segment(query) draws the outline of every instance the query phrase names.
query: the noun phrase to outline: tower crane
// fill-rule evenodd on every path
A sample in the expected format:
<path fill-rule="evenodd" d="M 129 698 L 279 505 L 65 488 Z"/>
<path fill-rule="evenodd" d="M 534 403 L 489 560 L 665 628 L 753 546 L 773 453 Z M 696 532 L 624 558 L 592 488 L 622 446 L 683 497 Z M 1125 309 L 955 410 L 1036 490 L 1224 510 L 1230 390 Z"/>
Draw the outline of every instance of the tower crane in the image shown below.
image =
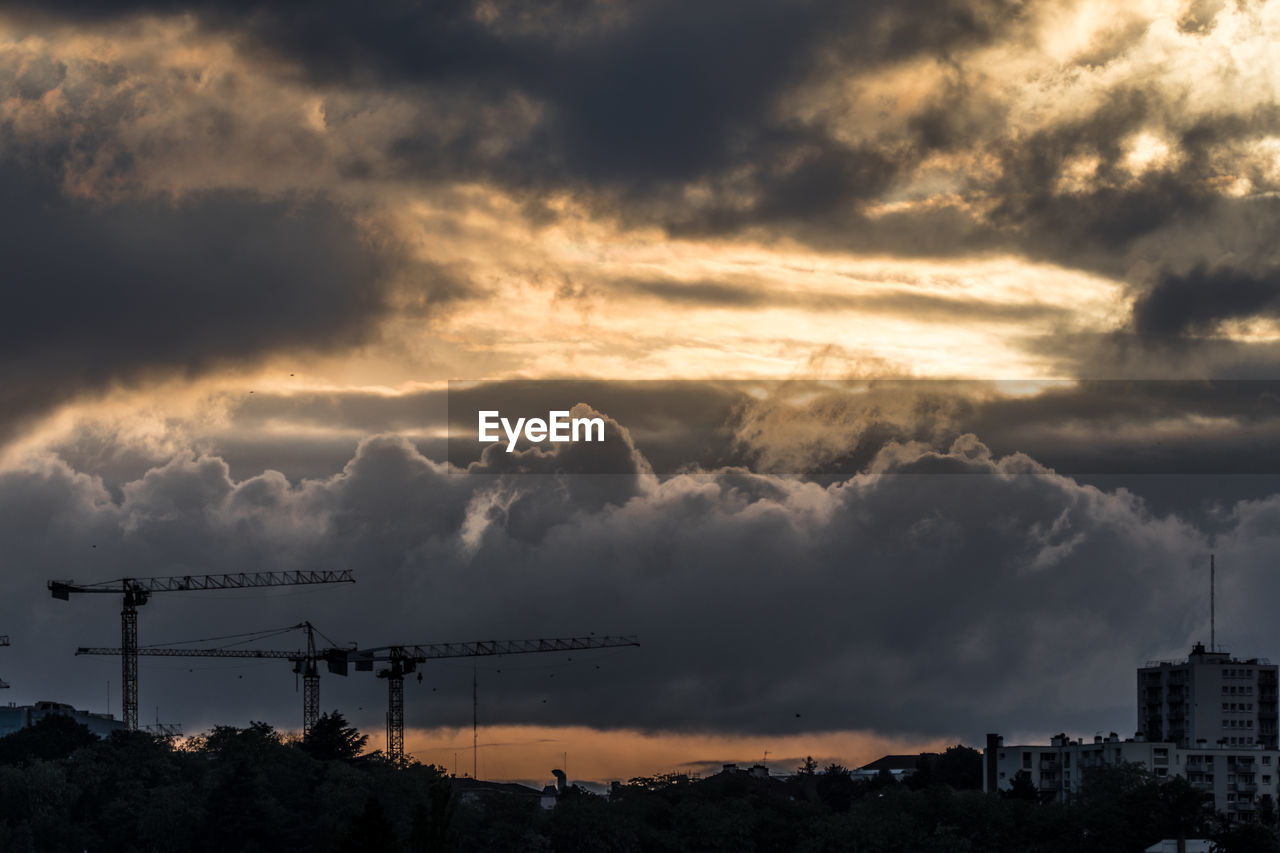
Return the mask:
<path fill-rule="evenodd" d="M 138 660 L 137 607 L 146 604 L 152 594 L 159 592 L 229 589 L 310 584 L 351 583 L 354 579 L 350 570 L 334 571 L 288 571 L 136 578 L 124 578 L 89 584 L 77 584 L 73 581 L 49 580 L 48 586 L 53 598 L 69 601 L 70 595 L 83 593 L 122 594 L 123 600 L 121 615 L 121 643 L 123 716 L 126 730 L 135 731 L 138 727 Z"/>
<path fill-rule="evenodd" d="M 288 630 L 302 629 L 306 632 L 307 641 L 305 650 L 281 650 L 206 648 L 167 648 L 145 647 L 137 649 L 136 655 L 167 657 L 203 657 L 249 659 L 284 659 L 294 664 L 294 673 L 303 677 L 303 735 L 308 735 L 319 717 L 319 674 L 318 663 L 322 660 L 326 662 L 331 673 L 345 676 L 347 672 L 346 649 L 336 648 L 317 650 L 315 639 L 316 630 L 310 622 L 304 622 Z M 123 651 L 118 648 L 94 647 L 79 647 L 75 655 L 119 655 Z"/>
<path fill-rule="evenodd" d="M 417 665 L 433 659 L 457 658 L 586 650 L 639 645 L 637 636 L 620 636 L 582 637 L 409 645 L 397 645 L 348 650 L 345 655 L 358 671 L 373 671 L 375 662 L 388 663 L 387 668 L 376 671 L 377 676 L 388 681 L 388 708 L 386 720 L 388 758 L 396 765 L 404 764 L 404 712 L 403 675 L 414 673 Z"/>

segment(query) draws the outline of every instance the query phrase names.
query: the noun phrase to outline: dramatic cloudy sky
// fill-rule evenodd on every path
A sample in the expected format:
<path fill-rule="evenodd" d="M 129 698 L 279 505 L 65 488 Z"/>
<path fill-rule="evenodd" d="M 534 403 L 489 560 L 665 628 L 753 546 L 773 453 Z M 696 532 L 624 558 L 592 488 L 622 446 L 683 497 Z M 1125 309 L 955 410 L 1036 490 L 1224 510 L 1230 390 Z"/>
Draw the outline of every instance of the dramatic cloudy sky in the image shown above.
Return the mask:
<path fill-rule="evenodd" d="M 640 649 L 431 666 L 407 688 L 409 748 L 420 759 L 469 770 L 472 674 L 479 680 L 480 775 L 540 779 L 568 753 L 571 774 L 596 780 L 764 756 L 785 770 L 807 754 L 848 763 L 1000 732 L 1017 739 L 1135 729 L 1133 667 L 1208 638 L 1208 554 L 1219 559 L 1219 642 L 1242 656 L 1280 655 L 1270 603 L 1280 595 L 1280 196 L 1280 2 L 1251 0 L 798 2 L 573 0 L 274 5 L 245 0 L 8 2 L 0 15 L 0 627 L 6 698 L 119 710 L 119 661 L 72 656 L 75 646 L 118 643 L 118 604 L 107 595 L 52 601 L 44 581 L 288 568 L 353 568 L 354 587 L 158 595 L 140 614 L 144 645 L 314 622 L 336 642 L 386 643 L 611 633 L 639 633 Z M 142 666 L 141 715 L 198 729 L 256 719 L 296 728 L 299 704 L 287 665 L 151 661 Z M 449 442 L 481 399 L 514 408 L 587 406 L 610 421 L 605 448 L 478 455 Z M 359 673 L 323 679 L 322 697 L 383 743 L 384 682 Z"/>

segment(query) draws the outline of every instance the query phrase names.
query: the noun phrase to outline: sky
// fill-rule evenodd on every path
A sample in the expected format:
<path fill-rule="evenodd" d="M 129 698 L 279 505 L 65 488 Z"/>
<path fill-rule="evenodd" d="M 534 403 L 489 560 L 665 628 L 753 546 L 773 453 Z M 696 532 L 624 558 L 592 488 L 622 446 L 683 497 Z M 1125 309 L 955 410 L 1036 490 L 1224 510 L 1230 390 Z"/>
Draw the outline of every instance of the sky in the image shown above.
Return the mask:
<path fill-rule="evenodd" d="M 295 569 L 353 569 L 355 585 L 156 595 L 140 612 L 140 642 L 163 645 L 313 622 L 337 645 L 638 634 L 639 648 L 434 664 L 406 686 L 407 751 L 452 771 L 544 782 L 555 765 L 592 782 L 762 760 L 785 773 L 808 755 L 854 767 L 888 753 L 981 743 L 987 731 L 1030 742 L 1136 728 L 1134 668 L 1209 640 L 1208 561 L 1217 555 L 1217 644 L 1243 657 L 1280 656 L 1272 609 L 1280 544 L 1280 99 L 1280 2 L 910 0 L 906 2 L 590 0 L 271 4 L 246 0 L 16 0 L 0 10 L 0 625 L 5 701 L 52 700 L 119 714 L 119 661 L 73 650 L 118 644 L 118 607 L 108 595 L 51 600 L 45 581 Z M 141 714 L 197 732 L 216 724 L 299 726 L 301 698 L 285 663 L 143 659 Z M 607 422 L 603 445 L 503 449 L 469 444 L 469 416 L 483 400 L 514 412 L 574 409 Z M 384 682 L 358 673 L 322 678 L 321 697 L 383 746 Z"/>

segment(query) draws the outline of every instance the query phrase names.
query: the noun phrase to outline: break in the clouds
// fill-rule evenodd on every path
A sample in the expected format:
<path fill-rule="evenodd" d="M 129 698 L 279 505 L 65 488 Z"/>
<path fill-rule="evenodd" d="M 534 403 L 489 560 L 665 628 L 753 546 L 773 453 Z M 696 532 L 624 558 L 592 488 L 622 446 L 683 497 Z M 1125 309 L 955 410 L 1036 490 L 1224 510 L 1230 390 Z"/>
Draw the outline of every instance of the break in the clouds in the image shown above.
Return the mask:
<path fill-rule="evenodd" d="M 254 2 L 9 4 L 0 67 L 6 159 L 37 145 L 55 192 L 100 203 L 87 215 L 111 221 L 116 204 L 170 204 L 181 241 L 200 229 L 208 192 L 235 192 L 248 212 L 222 216 L 280 244 L 277 260 L 306 281 L 311 267 L 347 284 L 338 298 L 365 304 L 376 277 L 347 265 L 344 240 L 308 235 L 309 257 L 293 258 L 289 236 L 250 226 L 255 215 L 285 221 L 300 208 L 350 223 L 377 262 L 411 270 L 382 292 L 395 311 L 373 318 L 377 336 L 335 335 L 312 316 L 262 312 L 281 341 L 321 342 L 361 361 L 348 378 L 369 386 L 466 376 L 683 376 L 692 361 L 704 376 L 788 375 L 822 352 L 835 375 L 1005 375 L 1101 376 L 1264 375 L 1274 360 L 1275 312 L 1259 288 L 1272 278 L 1280 134 L 1273 44 L 1280 20 L 1274 3 L 1211 5 L 1151 1 L 1119 10 L 1091 2 L 745 3 L 653 3 L 446 3 L 354 9 L 314 3 L 299 11 Z"/>

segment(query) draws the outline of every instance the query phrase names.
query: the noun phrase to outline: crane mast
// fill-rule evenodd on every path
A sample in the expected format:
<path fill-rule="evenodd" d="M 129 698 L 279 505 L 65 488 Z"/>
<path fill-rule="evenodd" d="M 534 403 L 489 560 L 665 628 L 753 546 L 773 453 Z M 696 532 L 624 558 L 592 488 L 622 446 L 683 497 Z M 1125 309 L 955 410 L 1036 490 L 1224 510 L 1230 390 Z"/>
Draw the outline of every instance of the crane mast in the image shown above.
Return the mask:
<path fill-rule="evenodd" d="M 292 627 L 306 631 L 306 650 L 223 649 L 215 648 L 141 648 L 136 651 L 138 656 L 177 657 L 203 657 L 245 659 L 284 659 L 294 664 L 294 673 L 303 676 L 303 735 L 308 735 L 319 716 L 319 661 L 326 660 L 330 672 L 346 676 L 346 649 L 329 648 L 317 651 L 314 627 L 309 621 Z M 122 649 L 107 647 L 79 647 L 75 654 L 115 656 L 122 653 Z"/>
<path fill-rule="evenodd" d="M 138 643 L 137 608 L 146 604 L 153 593 L 162 592 L 208 590 L 337 583 L 353 583 L 354 579 L 350 570 L 334 571 L 296 571 L 193 575 L 140 578 L 122 578 L 110 581 L 78 585 L 73 581 L 49 580 L 48 587 L 53 598 L 66 601 L 73 594 L 97 593 L 102 594 L 122 594 L 121 627 L 122 697 L 123 719 L 127 730 L 138 730 Z"/>
<path fill-rule="evenodd" d="M 473 657 L 586 650 L 640 645 L 637 636 L 621 636 L 581 637 L 454 643 L 399 645 L 349 650 L 346 659 L 353 663 L 358 671 L 372 671 L 376 662 L 385 662 L 389 666 L 376 672 L 377 677 L 386 679 L 388 683 L 388 707 L 386 719 L 387 757 L 396 765 L 404 764 L 404 704 L 403 683 L 404 675 L 414 673 L 418 664 L 435 659 Z"/>
<path fill-rule="evenodd" d="M 285 659 L 294 663 L 294 672 L 303 675 L 303 734 L 309 734 L 319 716 L 319 660 L 327 661 L 329 672 L 345 676 L 351 663 L 357 671 L 373 671 L 375 663 L 386 663 L 387 667 L 375 673 L 388 682 L 388 705 L 386 719 L 387 757 L 395 765 L 404 765 L 404 676 L 415 672 L 418 665 L 431 660 L 443 659 L 589 650 L 640 645 L 635 635 L 579 637 L 384 646 L 361 649 L 328 648 L 317 651 L 312 624 L 307 622 L 295 627 L 307 630 L 306 651 L 246 649 L 173 648 L 132 648 L 136 681 L 136 656 L 233 658 L 240 659 Z M 124 648 L 80 647 L 76 655 L 128 655 Z"/>

